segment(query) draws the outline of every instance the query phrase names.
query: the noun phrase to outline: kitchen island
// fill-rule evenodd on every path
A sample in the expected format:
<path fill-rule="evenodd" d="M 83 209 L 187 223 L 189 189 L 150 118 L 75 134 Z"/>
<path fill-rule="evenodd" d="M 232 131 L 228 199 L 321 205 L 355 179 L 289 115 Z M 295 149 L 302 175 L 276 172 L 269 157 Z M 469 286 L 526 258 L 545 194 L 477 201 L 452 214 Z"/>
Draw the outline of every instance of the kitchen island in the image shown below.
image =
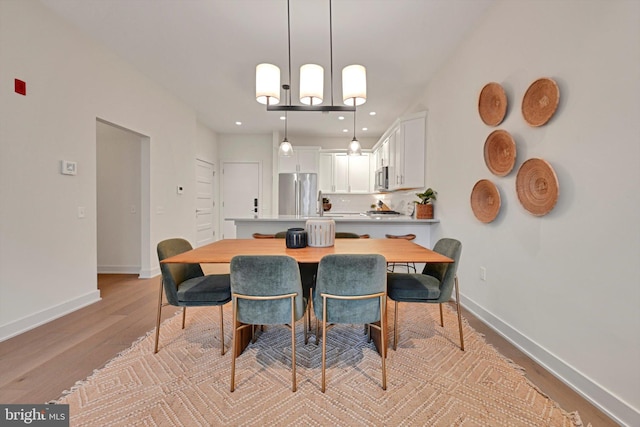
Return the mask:
<path fill-rule="evenodd" d="M 233 220 L 236 225 L 236 238 L 251 238 L 253 233 L 274 234 L 280 231 L 285 231 L 289 228 L 304 228 L 307 219 L 318 219 L 322 218 L 335 220 L 336 231 L 343 232 L 351 232 L 359 234 L 368 234 L 372 238 L 385 238 L 385 234 L 393 234 L 397 235 L 412 234 L 416 235 L 415 243 L 428 248 L 432 248 L 431 229 L 439 223 L 439 219 L 418 220 L 410 216 L 400 215 L 380 215 L 372 216 L 348 213 L 330 213 L 321 217 L 317 216 L 312 217 L 280 216 L 252 218 L 226 218 L 226 220 Z"/>

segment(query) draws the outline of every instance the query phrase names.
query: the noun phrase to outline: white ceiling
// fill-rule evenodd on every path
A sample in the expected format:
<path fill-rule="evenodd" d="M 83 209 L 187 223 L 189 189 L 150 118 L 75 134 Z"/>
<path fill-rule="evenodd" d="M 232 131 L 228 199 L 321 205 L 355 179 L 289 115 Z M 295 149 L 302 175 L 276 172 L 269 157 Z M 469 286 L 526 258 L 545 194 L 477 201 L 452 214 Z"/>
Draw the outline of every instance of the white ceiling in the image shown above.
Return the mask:
<path fill-rule="evenodd" d="M 287 1 L 280 0 L 40 0 L 48 7 L 115 52 L 141 72 L 167 89 L 197 111 L 199 119 L 218 133 L 267 133 L 284 130 L 280 112 L 266 112 L 266 107 L 255 102 L 255 66 L 265 61 L 280 66 L 282 83 L 286 82 L 288 73 L 287 28 Z M 428 81 L 479 21 L 494 0 L 334 0 L 332 4 L 333 38 L 333 81 L 334 105 L 341 105 L 341 71 L 344 66 L 357 63 L 367 67 L 368 101 L 357 110 L 357 133 L 359 137 L 379 137 L 393 121 L 422 96 Z M 305 63 L 318 63 L 325 68 L 325 104 L 330 103 L 330 57 L 329 0 L 291 0 L 290 11 L 291 21 L 292 103 L 297 104 L 299 66 Z M 339 113 L 289 112 L 289 134 L 350 138 L 353 132 L 353 114 L 347 113 L 343 122 L 338 120 Z"/>

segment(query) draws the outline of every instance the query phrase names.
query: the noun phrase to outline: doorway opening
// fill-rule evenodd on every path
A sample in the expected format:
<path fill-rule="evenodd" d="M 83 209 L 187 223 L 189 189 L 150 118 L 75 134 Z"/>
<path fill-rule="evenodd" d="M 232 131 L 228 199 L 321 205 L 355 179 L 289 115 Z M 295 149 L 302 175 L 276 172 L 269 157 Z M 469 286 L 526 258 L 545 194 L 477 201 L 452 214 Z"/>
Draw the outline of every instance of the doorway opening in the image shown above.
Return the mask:
<path fill-rule="evenodd" d="M 98 118 L 96 122 L 96 177 L 97 273 L 122 274 L 136 274 L 141 278 L 152 277 L 150 265 L 150 138 L 125 128 Z"/>

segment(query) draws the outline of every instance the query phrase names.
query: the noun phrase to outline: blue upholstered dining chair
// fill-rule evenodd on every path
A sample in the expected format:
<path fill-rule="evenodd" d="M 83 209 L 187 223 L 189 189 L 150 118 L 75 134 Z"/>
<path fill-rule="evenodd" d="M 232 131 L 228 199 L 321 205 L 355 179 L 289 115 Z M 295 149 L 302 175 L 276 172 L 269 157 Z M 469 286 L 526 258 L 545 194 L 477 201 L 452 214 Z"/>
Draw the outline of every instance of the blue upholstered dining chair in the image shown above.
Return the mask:
<path fill-rule="evenodd" d="M 159 293 L 154 353 L 158 352 L 161 312 L 163 306 L 170 305 L 183 307 L 182 328 L 185 329 L 186 307 L 193 306 L 219 306 L 220 322 L 221 355 L 225 355 L 223 313 L 223 305 L 231 301 L 230 282 L 229 274 L 204 275 L 200 264 L 194 264 L 160 263 L 162 278 Z M 175 238 L 162 241 L 157 245 L 157 250 L 159 261 L 191 250 L 192 246 L 188 241 L 180 238 Z M 167 302 L 163 304 L 163 288 Z"/>
<path fill-rule="evenodd" d="M 322 322 L 322 377 L 321 390 L 325 393 L 326 350 L 327 324 L 364 324 L 386 332 L 386 260 L 382 255 L 374 254 L 335 254 L 324 256 L 319 263 L 315 289 L 313 295 L 313 305 L 316 318 Z M 386 333 L 381 333 L 382 387 L 386 391 L 386 363 L 384 355 L 386 348 Z M 381 325 L 374 325 L 378 320 Z"/>
<path fill-rule="evenodd" d="M 295 322 L 305 315 L 307 301 L 303 293 L 298 263 L 293 257 L 278 255 L 240 255 L 232 258 L 230 265 L 231 287 L 233 306 L 233 333 L 231 377 L 231 393 L 235 388 L 235 360 L 239 336 L 238 332 L 245 328 L 257 325 L 267 325 L 280 324 L 289 325 L 291 329 L 292 351 L 292 391 L 296 392 L 296 365 Z M 305 327 L 305 337 L 307 332 L 305 323 Z"/>
<path fill-rule="evenodd" d="M 461 253 L 462 246 L 460 241 L 449 238 L 443 238 L 436 243 L 433 250 L 454 260 L 454 263 L 427 263 L 421 274 L 393 273 L 388 273 L 387 277 L 388 295 L 390 299 L 394 301 L 394 351 L 397 347 L 398 335 L 398 302 L 419 303 L 432 303 L 439 304 L 441 326 L 444 327 L 442 304 L 447 302 L 451 299 L 452 293 L 455 289 L 455 294 L 460 340 L 460 348 L 464 352 L 464 344 L 462 326 L 458 279 L 456 273 Z"/>

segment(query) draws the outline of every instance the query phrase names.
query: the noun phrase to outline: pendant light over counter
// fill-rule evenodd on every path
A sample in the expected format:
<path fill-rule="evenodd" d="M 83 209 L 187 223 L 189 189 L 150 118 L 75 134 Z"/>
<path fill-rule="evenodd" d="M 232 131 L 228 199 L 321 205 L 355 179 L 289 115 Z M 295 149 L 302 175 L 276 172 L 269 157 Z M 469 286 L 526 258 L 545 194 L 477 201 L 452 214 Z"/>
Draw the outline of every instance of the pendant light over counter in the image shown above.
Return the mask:
<path fill-rule="evenodd" d="M 287 139 L 287 111 L 354 112 L 354 136 L 349 146 L 349 155 L 361 155 L 361 148 L 355 134 L 355 118 L 356 106 L 364 104 L 366 100 L 366 68 L 361 65 L 349 65 L 342 70 L 343 106 L 333 105 L 333 66 L 332 13 L 332 0 L 329 1 L 330 49 L 330 67 L 331 101 L 330 105 L 322 105 L 324 98 L 324 68 L 317 64 L 305 64 L 300 67 L 300 79 L 299 98 L 301 105 L 292 105 L 290 92 L 291 72 L 291 40 L 290 7 L 289 0 L 287 1 L 288 37 L 288 83 L 282 85 L 287 99 L 286 105 L 278 105 L 280 101 L 280 68 L 273 64 L 263 63 L 256 66 L 256 99 L 259 103 L 267 105 L 267 111 L 285 111 L 285 137 L 280 145 L 279 154 L 284 156 L 291 155 L 291 145 Z"/>

